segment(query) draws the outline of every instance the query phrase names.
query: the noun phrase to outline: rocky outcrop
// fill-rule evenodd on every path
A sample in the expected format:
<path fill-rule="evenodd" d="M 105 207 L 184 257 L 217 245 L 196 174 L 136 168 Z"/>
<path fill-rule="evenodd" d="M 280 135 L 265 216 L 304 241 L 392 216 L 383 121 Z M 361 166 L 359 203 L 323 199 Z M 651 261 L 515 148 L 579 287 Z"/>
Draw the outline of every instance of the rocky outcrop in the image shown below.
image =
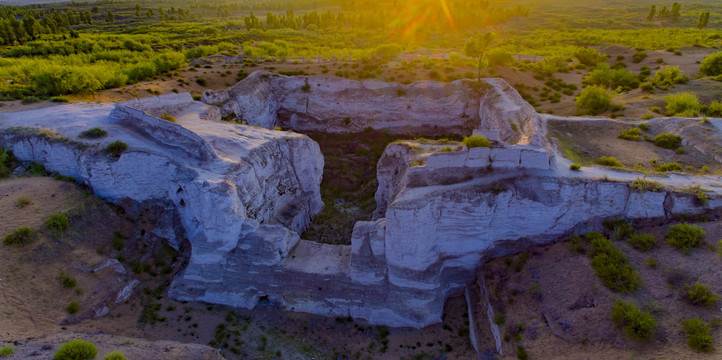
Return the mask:
<path fill-rule="evenodd" d="M 471 134 L 473 129 L 497 132 L 502 140 L 508 143 L 540 144 L 538 133 L 538 119 L 532 107 L 524 101 L 516 91 L 501 79 L 484 79 L 480 82 L 468 80 L 459 80 L 449 83 L 422 81 L 407 85 L 371 80 L 357 81 L 331 76 L 315 76 L 289 77 L 258 71 L 227 90 L 205 92 L 202 99 L 205 103 L 219 105 L 223 117 L 230 116 L 247 123 L 267 128 L 278 126 L 296 131 L 351 132 L 360 132 L 367 128 L 382 129 L 391 133 L 415 136 L 447 134 Z"/>
<path fill-rule="evenodd" d="M 319 190 L 323 161 L 318 145 L 304 135 L 230 124 L 203 119 L 207 106 L 197 103 L 181 103 L 192 112 L 177 111 L 177 123 L 168 122 L 121 103 L 113 109 L 108 106 L 69 105 L 0 115 L 0 146 L 10 149 L 20 161 L 38 161 L 49 170 L 71 177 L 86 185 L 99 197 L 126 207 L 131 211 L 140 211 L 149 206 L 160 206 L 166 209 L 167 218 L 156 231 L 176 247 L 185 237 L 191 241 L 193 255 L 191 266 L 223 262 L 229 251 L 245 244 L 239 242 L 247 236 L 266 227 L 283 229 L 288 235 L 288 242 L 274 242 L 273 250 L 277 256 L 287 254 L 298 239 L 296 232 L 302 231 L 311 219 L 322 207 Z M 78 137 L 80 131 L 97 126 L 104 129 L 110 134 L 101 140 L 85 140 Z M 118 140 L 126 143 L 129 148 L 116 159 L 102 149 L 109 143 Z"/>

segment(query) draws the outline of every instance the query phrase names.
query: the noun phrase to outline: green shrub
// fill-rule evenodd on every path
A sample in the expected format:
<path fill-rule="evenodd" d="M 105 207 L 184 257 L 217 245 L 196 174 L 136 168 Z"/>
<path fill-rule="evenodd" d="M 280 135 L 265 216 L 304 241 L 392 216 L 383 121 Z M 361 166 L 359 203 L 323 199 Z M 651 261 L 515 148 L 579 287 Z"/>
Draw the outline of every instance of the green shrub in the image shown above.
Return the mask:
<path fill-rule="evenodd" d="M 527 352 L 525 348 L 521 346 L 517 346 L 517 358 L 520 360 L 527 360 L 529 357 Z"/>
<path fill-rule="evenodd" d="M 105 149 L 105 152 L 109 154 L 113 157 L 115 158 L 119 158 L 122 153 L 127 150 L 128 146 L 123 142 L 119 140 L 116 140 L 108 145 Z"/>
<path fill-rule="evenodd" d="M 613 94 L 604 87 L 599 85 L 591 85 L 584 88 L 575 100 L 577 114 L 582 115 L 597 115 L 606 111 L 612 106 L 612 102 Z"/>
<path fill-rule="evenodd" d="M 581 169 L 581 165 L 577 163 L 574 163 L 570 164 L 570 170 L 576 171 L 580 171 Z"/>
<path fill-rule="evenodd" d="M 5 236 L 3 240 L 4 244 L 8 246 L 13 245 L 21 245 L 32 241 L 34 235 L 34 231 L 27 227 L 22 227 L 12 231 L 10 235 Z"/>
<path fill-rule="evenodd" d="M 168 121 L 174 123 L 176 122 L 176 118 L 175 117 L 171 115 L 166 112 L 164 112 L 161 116 L 160 118 Z"/>
<path fill-rule="evenodd" d="M 68 275 L 63 272 L 61 272 L 59 279 L 64 288 L 72 288 L 76 286 L 77 284 L 77 280 Z"/>
<path fill-rule="evenodd" d="M 719 102 L 715 100 L 711 102 L 709 106 L 707 107 L 706 114 L 709 116 L 722 117 L 722 102 Z M 709 123 L 709 119 L 707 119 L 708 121 Z"/>
<path fill-rule="evenodd" d="M 123 352 L 119 351 L 114 351 L 107 354 L 103 357 L 103 360 L 127 360 Z"/>
<path fill-rule="evenodd" d="M 636 178 L 630 185 L 630 187 L 633 191 L 640 192 L 644 192 L 648 191 L 655 192 L 659 192 L 664 190 L 664 186 L 657 182 L 640 178 Z"/>
<path fill-rule="evenodd" d="M 627 336 L 635 340 L 650 340 L 652 336 L 656 323 L 652 315 L 639 309 L 631 303 L 627 303 L 618 299 L 611 312 L 611 317 L 613 322 L 617 327 L 622 328 Z"/>
<path fill-rule="evenodd" d="M 656 244 L 657 240 L 653 235 L 644 233 L 633 233 L 628 239 L 629 244 L 638 250 L 645 251 L 649 250 Z"/>
<path fill-rule="evenodd" d="M 613 157 L 601 156 L 595 161 L 598 165 L 600 165 L 610 167 L 623 167 L 623 164 Z"/>
<path fill-rule="evenodd" d="M 72 302 L 66 306 L 65 311 L 69 314 L 74 314 L 78 312 L 79 308 L 79 303 L 76 301 L 74 301 Z"/>
<path fill-rule="evenodd" d="M 107 136 L 107 131 L 104 130 L 98 127 L 94 127 L 80 133 L 78 136 L 81 138 L 88 139 L 98 139 Z"/>
<path fill-rule="evenodd" d="M 706 56 L 700 65 L 700 73 L 707 76 L 715 76 L 722 75 L 722 52 L 717 52 L 710 55 Z"/>
<path fill-rule="evenodd" d="M 45 224 L 47 229 L 54 230 L 57 236 L 60 237 L 69 226 L 69 220 L 67 215 L 61 213 L 57 213 L 52 215 L 46 220 Z"/>
<path fill-rule="evenodd" d="M 608 64 L 606 62 L 597 64 L 595 69 L 590 72 L 584 79 L 584 85 L 598 85 L 610 89 L 621 91 L 629 91 L 639 87 L 640 81 L 638 76 L 624 68 L 611 69 Z"/>
<path fill-rule="evenodd" d="M 114 236 L 111 241 L 111 245 L 115 250 L 120 251 L 124 248 L 125 244 L 124 241 L 124 237 L 122 233 L 118 231 L 116 231 L 115 233 L 114 231 Z"/>
<path fill-rule="evenodd" d="M 600 233 L 596 232 L 592 232 L 585 235 L 585 239 L 592 245 L 592 249 L 589 254 L 592 259 L 592 265 L 596 274 L 606 286 L 615 291 L 622 292 L 632 291 L 641 286 L 641 282 L 636 271 L 631 266 L 622 251 Z"/>
<path fill-rule="evenodd" d="M 714 349 L 714 337 L 711 333 L 710 326 L 704 321 L 698 317 L 682 321 L 683 331 L 687 337 L 687 342 L 688 346 L 697 351 L 704 352 L 712 352 Z"/>
<path fill-rule="evenodd" d="M 672 162 L 668 163 L 660 164 L 654 166 L 655 171 L 662 172 L 666 172 L 675 171 L 679 172 L 682 171 L 682 168 L 678 163 Z"/>
<path fill-rule="evenodd" d="M 633 55 L 632 60 L 633 63 L 639 63 L 649 56 L 648 55 L 645 51 L 639 51 Z"/>
<path fill-rule="evenodd" d="M 41 163 L 33 161 L 27 168 L 27 173 L 28 173 L 32 176 L 44 176 L 47 174 L 47 170 L 45 168 Z"/>
<path fill-rule="evenodd" d="M 199 77 L 195 80 L 197 84 L 201 86 L 205 86 L 207 85 L 207 81 L 206 79 L 202 77 Z"/>
<path fill-rule="evenodd" d="M 691 302 L 696 305 L 712 306 L 716 303 L 719 298 L 718 294 L 711 290 L 709 286 L 698 282 L 695 282 L 694 286 L 688 286 L 688 295 Z"/>
<path fill-rule="evenodd" d="M 13 354 L 14 350 L 14 346 L 11 344 L 7 344 L 2 347 L 0 347 L 0 357 L 9 357 Z"/>
<path fill-rule="evenodd" d="M 490 144 L 489 140 L 482 136 L 478 135 L 473 135 L 468 137 L 464 137 L 461 143 L 469 148 L 484 147 L 490 147 Z"/>
<path fill-rule="evenodd" d="M 505 322 L 505 318 L 503 314 L 502 313 L 498 313 L 496 314 L 495 314 L 493 322 L 497 325 L 503 325 Z"/>
<path fill-rule="evenodd" d="M 671 149 L 673 150 L 679 148 L 681 145 L 682 140 L 680 136 L 675 134 L 667 133 L 663 133 L 656 136 L 653 140 L 655 146 L 667 149 Z"/>
<path fill-rule="evenodd" d="M 668 95 L 664 97 L 666 102 L 665 111 L 665 115 L 670 116 L 693 117 L 699 116 L 702 107 L 698 100 L 697 96 L 693 93 L 687 92 L 682 92 Z"/>
<path fill-rule="evenodd" d="M 688 253 L 691 249 L 700 245 L 705 235 L 705 231 L 697 225 L 685 223 L 670 225 L 666 238 L 666 242 L 678 249 L 681 249 L 684 253 Z"/>
<path fill-rule="evenodd" d="M 681 72 L 677 66 L 664 66 L 657 71 L 654 76 L 649 82 L 656 87 L 664 90 L 669 89 L 672 85 L 677 84 L 682 84 L 688 82 L 689 78 Z"/>
<path fill-rule="evenodd" d="M 624 130 L 618 135 L 618 139 L 619 138 L 632 141 L 638 141 L 640 136 L 642 135 L 642 131 L 638 128 L 629 128 L 631 129 Z"/>
<path fill-rule="evenodd" d="M 580 48 L 574 53 L 574 57 L 582 64 L 588 66 L 594 66 L 599 63 L 607 60 L 607 56 L 601 53 L 597 50 L 592 48 Z"/>
<path fill-rule="evenodd" d="M 13 170 L 15 166 L 16 160 L 12 152 L 9 150 L 0 147 L 0 179 L 9 176 Z"/>
<path fill-rule="evenodd" d="M 608 220 L 603 222 L 603 226 L 610 231 L 616 240 L 622 240 L 627 238 L 633 234 L 635 230 L 633 226 L 623 219 L 617 219 L 613 220 Z"/>
<path fill-rule="evenodd" d="M 310 84 L 309 83 L 305 83 L 301 88 L 302 92 L 310 92 L 311 88 Z"/>
<path fill-rule="evenodd" d="M 90 360 L 94 359 L 98 352 L 96 346 L 91 343 L 76 339 L 63 344 L 60 348 L 54 355 L 53 360 Z"/>

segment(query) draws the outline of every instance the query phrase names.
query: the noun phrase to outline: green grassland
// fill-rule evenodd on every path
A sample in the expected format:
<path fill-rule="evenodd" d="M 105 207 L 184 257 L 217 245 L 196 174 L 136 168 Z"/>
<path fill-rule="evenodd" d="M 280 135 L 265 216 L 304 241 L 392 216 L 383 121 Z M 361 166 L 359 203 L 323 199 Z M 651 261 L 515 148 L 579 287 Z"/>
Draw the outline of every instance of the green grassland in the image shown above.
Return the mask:
<path fill-rule="evenodd" d="M 648 17 L 650 6 L 673 8 L 672 3 L 609 1 L 586 0 L 577 2 L 520 0 L 471 2 L 462 0 L 402 2 L 390 0 L 334 0 L 219 1 L 213 2 L 166 0 L 162 1 L 111 1 L 0 7 L 0 100 L 8 100 L 93 92 L 119 87 L 167 75 L 187 65 L 189 60 L 215 54 L 248 55 L 261 62 L 272 56 L 278 58 L 306 56 L 341 56 L 365 63 L 385 62 L 402 52 L 425 48 L 461 53 L 467 39 L 477 31 L 492 30 L 498 34 L 491 51 L 489 61 L 504 64 L 513 62 L 511 54 L 545 56 L 546 60 L 534 67 L 520 65 L 521 70 L 538 70 L 547 74 L 565 70 L 572 56 L 581 48 L 616 44 L 638 49 L 654 50 L 689 46 L 722 48 L 722 6 L 714 1 L 682 2 L 677 16 Z M 710 13 L 708 24 L 699 27 L 700 15 Z"/>

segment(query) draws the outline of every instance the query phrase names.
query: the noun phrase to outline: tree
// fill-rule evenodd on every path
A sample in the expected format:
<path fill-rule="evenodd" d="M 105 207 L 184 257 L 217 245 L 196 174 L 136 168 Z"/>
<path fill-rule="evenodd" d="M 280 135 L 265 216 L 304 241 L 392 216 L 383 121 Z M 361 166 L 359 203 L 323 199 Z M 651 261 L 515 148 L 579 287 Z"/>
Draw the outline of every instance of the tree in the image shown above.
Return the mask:
<path fill-rule="evenodd" d="M 670 13 L 670 20 L 675 23 L 679 21 L 680 17 L 681 6 L 679 3 L 675 2 L 672 7 L 672 9 Z"/>
<path fill-rule="evenodd" d="M 654 17 L 656 13 L 656 5 L 651 5 L 650 11 L 648 15 L 647 16 L 647 20 L 653 20 Z"/>
<path fill-rule="evenodd" d="M 464 47 L 464 54 L 469 57 L 476 59 L 478 72 L 478 81 L 480 81 L 481 71 L 484 66 L 484 60 L 486 52 L 496 37 L 496 34 L 492 32 L 482 32 L 467 40 Z"/>
<path fill-rule="evenodd" d="M 114 22 L 114 16 L 112 12 L 110 11 L 108 11 L 106 21 L 109 22 Z"/>
<path fill-rule="evenodd" d="M 711 12 L 704 12 L 702 13 L 701 13 L 697 23 L 696 27 L 700 29 L 707 27 L 709 21 L 710 13 Z"/>

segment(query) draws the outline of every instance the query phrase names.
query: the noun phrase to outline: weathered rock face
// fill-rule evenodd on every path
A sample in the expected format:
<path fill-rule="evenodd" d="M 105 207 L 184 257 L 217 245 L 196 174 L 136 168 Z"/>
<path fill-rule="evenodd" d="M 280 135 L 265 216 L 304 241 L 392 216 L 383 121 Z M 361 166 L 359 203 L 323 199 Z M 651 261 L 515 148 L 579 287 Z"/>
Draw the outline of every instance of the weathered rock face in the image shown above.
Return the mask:
<path fill-rule="evenodd" d="M 425 81 L 404 85 L 373 80 L 355 81 L 342 78 L 325 76 L 289 77 L 258 71 L 229 89 L 216 92 L 207 91 L 202 99 L 205 103 L 219 105 L 223 117 L 230 115 L 250 124 L 268 128 L 279 126 L 297 131 L 360 132 L 366 128 L 383 129 L 392 133 L 417 136 L 450 133 L 469 135 L 473 129 L 498 132 L 501 140 L 510 143 L 527 143 L 540 144 L 540 138 L 536 135 L 538 119 L 532 107 L 524 101 L 514 89 L 500 79 L 483 79 L 481 83 L 468 80 L 460 80 L 449 83 Z"/>
<path fill-rule="evenodd" d="M 134 107 L 136 102 L 117 104 L 111 113 L 111 106 L 93 106 L 71 105 L 0 115 L 0 146 L 10 149 L 20 161 L 39 161 L 49 170 L 74 178 L 90 187 L 95 194 L 109 201 L 137 209 L 152 205 L 166 207 L 168 216 L 158 233 L 177 246 L 184 237 L 190 240 L 194 255 L 190 265 L 223 262 L 228 251 L 240 246 L 239 241 L 246 235 L 267 226 L 283 228 L 289 235 L 285 240 L 276 242 L 274 250 L 281 254 L 287 253 L 298 240 L 297 232 L 303 230 L 310 220 L 322 207 L 319 190 L 323 161 L 318 145 L 304 135 L 273 131 L 202 119 L 212 117 L 214 110 L 200 103 L 180 101 L 180 110 L 176 109 L 177 124 L 154 117 Z M 110 133 L 107 138 L 95 141 L 77 138 L 80 131 L 97 125 Z M 116 159 L 101 150 L 114 139 L 128 143 L 128 150 Z M 146 109 L 174 100 L 163 97 L 141 101 Z"/>

